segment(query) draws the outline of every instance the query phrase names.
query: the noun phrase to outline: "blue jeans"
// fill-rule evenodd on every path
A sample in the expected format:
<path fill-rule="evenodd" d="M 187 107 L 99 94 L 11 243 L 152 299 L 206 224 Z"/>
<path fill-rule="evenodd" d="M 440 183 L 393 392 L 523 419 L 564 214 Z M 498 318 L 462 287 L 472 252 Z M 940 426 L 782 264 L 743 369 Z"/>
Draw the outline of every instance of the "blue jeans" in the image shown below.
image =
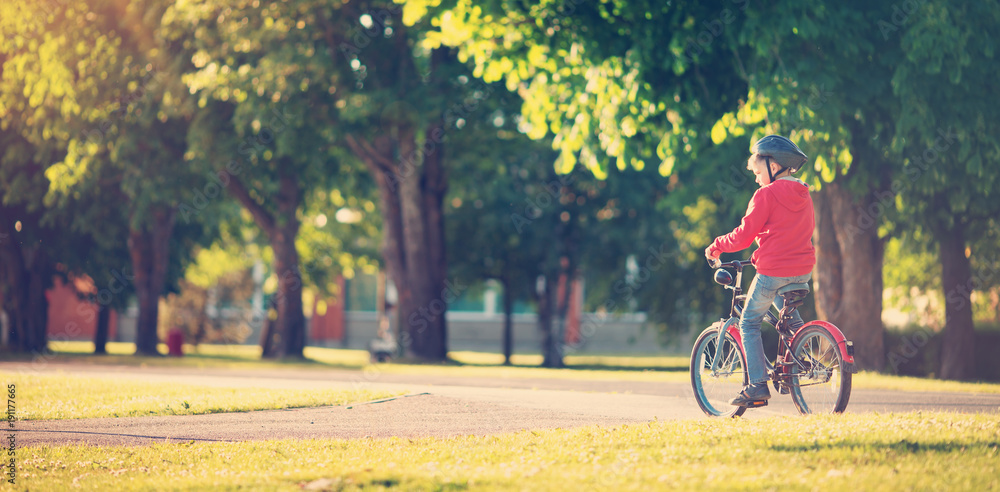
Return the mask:
<path fill-rule="evenodd" d="M 793 277 L 772 277 L 757 273 L 749 289 L 739 325 L 746 360 L 749 384 L 754 384 L 768 381 L 765 355 L 761 338 L 761 324 L 765 315 L 772 303 L 780 310 L 783 306 L 783 299 L 777 295 L 777 291 L 784 286 L 795 283 L 808 283 L 811 278 L 811 274 Z M 793 322 L 802 322 L 797 309 L 793 316 Z"/>

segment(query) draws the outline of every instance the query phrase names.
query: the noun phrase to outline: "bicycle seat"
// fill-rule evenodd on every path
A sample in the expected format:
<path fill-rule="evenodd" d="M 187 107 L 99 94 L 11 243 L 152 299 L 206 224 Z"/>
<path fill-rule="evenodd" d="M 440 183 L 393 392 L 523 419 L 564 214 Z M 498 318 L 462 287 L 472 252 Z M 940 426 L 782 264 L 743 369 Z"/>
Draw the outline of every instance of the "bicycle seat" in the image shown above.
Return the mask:
<path fill-rule="evenodd" d="M 806 283 L 795 283 L 784 286 L 778 289 L 777 293 L 784 299 L 784 306 L 780 314 L 784 318 L 793 310 L 803 304 L 805 298 L 809 292 L 809 285 Z"/>
<path fill-rule="evenodd" d="M 786 299 L 798 299 L 806 297 L 810 290 L 808 283 L 794 283 L 785 286 L 778 289 L 777 294 Z"/>

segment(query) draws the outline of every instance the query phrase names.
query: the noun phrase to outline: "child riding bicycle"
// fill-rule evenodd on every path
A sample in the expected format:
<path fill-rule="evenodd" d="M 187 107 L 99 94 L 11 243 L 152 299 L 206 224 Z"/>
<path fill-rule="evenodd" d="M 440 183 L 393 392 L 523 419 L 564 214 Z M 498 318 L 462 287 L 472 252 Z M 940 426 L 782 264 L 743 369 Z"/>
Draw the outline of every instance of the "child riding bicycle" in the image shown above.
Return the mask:
<path fill-rule="evenodd" d="M 760 329 L 764 316 L 773 303 L 780 311 L 783 301 L 777 294 L 779 289 L 789 284 L 809 282 L 816 259 L 811 240 L 815 224 L 813 204 L 807 183 L 791 176 L 807 161 L 807 157 L 790 139 L 776 135 L 768 135 L 757 141 L 747 162 L 747 167 L 755 176 L 755 181 L 761 187 L 753 195 L 741 224 L 730 233 L 716 238 L 705 250 L 706 257 L 714 263 L 722 253 L 738 252 L 751 246 L 756 239 L 758 246 L 750 258 L 757 272 L 750 287 L 740 321 L 740 331 L 747 365 L 748 385 L 729 403 L 736 406 L 753 406 L 769 400 L 768 377 Z M 800 315 L 795 311 L 791 326 L 800 326 L 802 322 Z"/>

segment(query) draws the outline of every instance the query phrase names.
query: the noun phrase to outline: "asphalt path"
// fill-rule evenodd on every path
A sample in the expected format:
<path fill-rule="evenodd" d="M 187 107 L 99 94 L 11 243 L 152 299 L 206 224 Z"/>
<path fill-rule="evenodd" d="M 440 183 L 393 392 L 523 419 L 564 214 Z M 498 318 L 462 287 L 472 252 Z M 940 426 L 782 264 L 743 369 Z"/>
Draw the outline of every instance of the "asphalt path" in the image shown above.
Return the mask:
<path fill-rule="evenodd" d="M 141 445 L 159 442 L 226 441 L 327 438 L 443 437 L 461 435 L 487 435 L 529 430 L 650 422 L 656 420 L 707 419 L 693 400 L 689 383 L 669 382 L 601 381 L 545 378 L 427 376 L 383 373 L 377 370 L 360 371 L 309 369 L 250 370 L 134 367 L 50 363 L 33 371 L 107 378 L 134 378 L 146 381 L 180 383 L 220 387 L 328 389 L 371 389 L 404 392 L 403 396 L 376 401 L 324 407 L 202 415 L 24 421 L 16 422 L 17 447 L 81 443 L 93 445 Z M 886 413 L 919 410 L 988 413 L 1000 413 L 1000 394 L 987 394 L 853 390 L 848 413 Z M 778 415 L 798 415 L 789 397 L 774 393 L 769 406 L 747 411 L 746 419 Z M 0 363 L 0 370 L 18 372 L 25 364 Z"/>

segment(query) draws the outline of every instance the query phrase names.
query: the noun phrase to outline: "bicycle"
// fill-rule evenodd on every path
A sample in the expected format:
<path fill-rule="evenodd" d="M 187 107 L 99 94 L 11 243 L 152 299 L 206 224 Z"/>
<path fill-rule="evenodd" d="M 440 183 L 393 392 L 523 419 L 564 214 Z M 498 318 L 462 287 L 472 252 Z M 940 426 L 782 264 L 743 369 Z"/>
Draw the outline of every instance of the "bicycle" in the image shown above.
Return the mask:
<path fill-rule="evenodd" d="M 768 310 L 764 320 L 775 327 L 779 335 L 777 357 L 773 360 L 765 360 L 770 381 L 779 394 L 790 394 L 796 408 L 801 414 L 820 413 L 842 413 L 846 408 L 851 394 L 852 374 L 856 372 L 853 355 L 853 345 L 834 324 L 819 320 L 792 326 L 792 314 L 809 294 L 809 284 L 790 284 L 777 291 L 783 299 L 783 307 L 777 316 Z M 746 300 L 741 287 L 743 269 L 752 263 L 743 259 L 724 263 L 709 261 L 710 265 L 715 269 L 715 281 L 733 292 L 728 318 L 722 318 L 701 333 L 694 344 L 690 366 L 692 384 L 696 401 L 702 410 L 709 416 L 741 416 L 747 409 L 765 406 L 767 401 L 751 406 L 734 406 L 727 403 L 749 382 L 739 328 L 740 316 Z M 735 269 L 735 279 L 728 269 Z"/>

